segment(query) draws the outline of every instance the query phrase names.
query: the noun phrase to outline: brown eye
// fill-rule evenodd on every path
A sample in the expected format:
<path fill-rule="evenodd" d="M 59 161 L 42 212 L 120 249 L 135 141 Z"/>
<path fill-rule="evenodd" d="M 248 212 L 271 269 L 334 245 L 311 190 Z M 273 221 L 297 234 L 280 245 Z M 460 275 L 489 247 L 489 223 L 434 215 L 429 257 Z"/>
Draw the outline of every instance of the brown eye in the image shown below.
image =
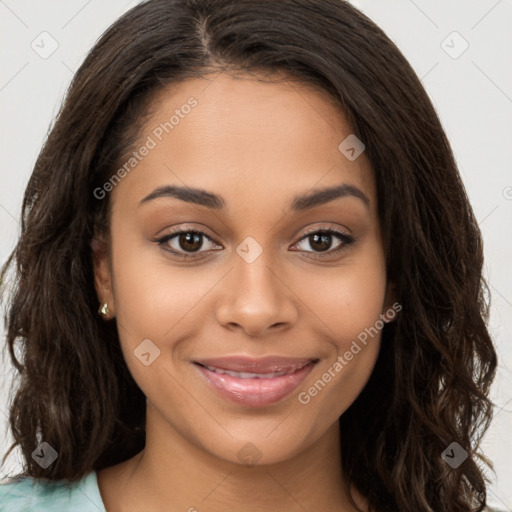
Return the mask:
<path fill-rule="evenodd" d="M 326 233 L 324 234 L 317 234 L 309 235 L 308 239 L 311 247 L 318 251 L 323 252 L 327 250 L 331 247 L 332 243 L 332 235 Z"/>
<path fill-rule="evenodd" d="M 215 244 L 213 240 L 204 233 L 200 231 L 189 229 L 176 230 L 176 231 L 161 238 L 155 241 L 165 250 L 179 257 L 186 258 L 193 258 L 209 251 L 207 250 L 201 251 L 204 245 L 204 241 L 205 239 L 214 246 Z"/>
<path fill-rule="evenodd" d="M 177 239 L 180 249 L 187 251 L 191 251 L 195 252 L 200 249 L 203 244 L 200 233 L 190 232 L 189 233 L 179 234 Z"/>
<path fill-rule="evenodd" d="M 341 231 L 330 229 L 321 229 L 306 234 L 298 243 L 297 245 L 307 242 L 309 246 L 313 249 L 312 251 L 304 250 L 311 253 L 316 254 L 321 257 L 325 255 L 334 255 L 339 253 L 344 250 L 347 246 L 355 241 L 355 239 Z M 337 238 L 340 242 L 332 250 L 333 238 Z"/>

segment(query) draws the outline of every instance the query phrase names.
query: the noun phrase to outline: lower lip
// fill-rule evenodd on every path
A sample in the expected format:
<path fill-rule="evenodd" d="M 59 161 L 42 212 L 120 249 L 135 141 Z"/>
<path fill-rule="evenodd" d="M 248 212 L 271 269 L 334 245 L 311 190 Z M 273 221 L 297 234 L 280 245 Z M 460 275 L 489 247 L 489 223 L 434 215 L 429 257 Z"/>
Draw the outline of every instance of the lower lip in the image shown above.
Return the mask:
<path fill-rule="evenodd" d="M 270 378 L 248 378 L 244 379 L 225 374 L 221 374 L 211 371 L 205 367 L 195 363 L 195 365 L 206 379 L 209 384 L 223 397 L 240 405 L 255 407 L 272 405 L 277 403 L 294 391 L 304 380 L 312 370 L 315 363 L 311 362 L 292 374 Z"/>

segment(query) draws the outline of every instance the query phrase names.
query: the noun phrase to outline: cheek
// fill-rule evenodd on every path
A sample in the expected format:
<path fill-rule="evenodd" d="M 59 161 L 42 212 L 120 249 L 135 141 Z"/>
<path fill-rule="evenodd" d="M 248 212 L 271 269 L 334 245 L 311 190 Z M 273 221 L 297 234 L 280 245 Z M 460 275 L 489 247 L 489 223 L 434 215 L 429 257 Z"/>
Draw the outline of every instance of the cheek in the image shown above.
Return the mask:
<path fill-rule="evenodd" d="M 180 266 L 165 258 L 162 250 L 141 235 L 128 231 L 121 223 L 113 236 L 113 284 L 115 299 L 116 318 L 122 322 L 127 332 L 150 338 L 162 339 L 171 334 L 179 320 L 186 316 L 200 299 L 206 295 L 213 282 L 212 276 L 202 267 L 192 267 Z"/>
<path fill-rule="evenodd" d="M 384 256 L 377 245 L 374 251 L 360 252 L 357 260 L 348 261 L 346 266 L 330 274 L 328 280 L 314 279 L 310 274 L 303 284 L 308 306 L 315 314 L 322 325 L 322 336 L 329 341 L 329 348 L 312 378 L 300 389 L 297 399 L 313 417 L 324 424 L 326 420 L 335 421 L 355 400 L 369 379 L 378 356 L 382 329 L 385 325 L 381 318 L 384 303 L 386 283 Z"/>
<path fill-rule="evenodd" d="M 328 347 L 324 346 L 323 356 L 315 371 L 299 390 L 296 397 L 299 407 L 303 407 L 303 414 L 310 418 L 311 425 L 309 434 L 314 437 L 327 426 L 337 421 L 356 399 L 366 384 L 372 373 L 379 352 L 383 322 L 380 318 L 382 303 L 382 291 L 377 284 L 375 289 L 360 286 L 351 293 L 348 287 L 337 295 L 336 305 L 330 305 L 331 317 L 328 330 L 323 332 L 329 341 Z"/>
<path fill-rule="evenodd" d="M 326 336 L 336 340 L 338 352 L 343 353 L 350 345 L 350 341 L 356 338 L 365 328 L 374 324 L 383 310 L 386 287 L 386 281 L 385 258 L 380 245 L 372 237 L 365 245 L 356 252 L 351 253 L 339 266 L 327 269 L 317 267 L 309 272 L 300 273 L 296 278 L 295 285 L 304 301 L 310 310 L 324 326 Z"/>

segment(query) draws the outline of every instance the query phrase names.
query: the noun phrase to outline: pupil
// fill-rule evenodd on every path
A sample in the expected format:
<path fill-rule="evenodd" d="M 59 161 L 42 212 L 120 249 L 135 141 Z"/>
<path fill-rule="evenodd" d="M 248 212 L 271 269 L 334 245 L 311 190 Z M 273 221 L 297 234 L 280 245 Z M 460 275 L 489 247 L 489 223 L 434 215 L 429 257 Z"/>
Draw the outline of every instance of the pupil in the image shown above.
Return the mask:
<path fill-rule="evenodd" d="M 201 236 L 197 233 L 187 233 L 180 236 L 179 239 L 180 243 L 180 247 L 185 250 L 190 250 L 195 251 L 200 249 L 202 244 L 201 241 Z M 194 247 L 194 242 L 199 245 L 196 247 Z M 181 244 L 183 240 L 185 240 L 185 244 Z"/>
<path fill-rule="evenodd" d="M 314 234 L 313 236 L 312 234 L 313 242 L 311 245 L 314 247 L 314 244 L 320 241 L 320 247 L 317 246 L 317 250 L 324 251 L 330 248 L 330 239 L 331 235 L 329 234 Z"/>

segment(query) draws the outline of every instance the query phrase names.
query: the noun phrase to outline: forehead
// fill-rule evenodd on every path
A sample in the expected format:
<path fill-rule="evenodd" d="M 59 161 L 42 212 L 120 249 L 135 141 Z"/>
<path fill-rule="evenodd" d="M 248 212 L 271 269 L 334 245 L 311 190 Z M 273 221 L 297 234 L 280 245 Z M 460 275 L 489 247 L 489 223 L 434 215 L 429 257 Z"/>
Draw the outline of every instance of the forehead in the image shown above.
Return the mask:
<path fill-rule="evenodd" d="M 135 201 L 156 187 L 171 183 L 205 188 L 229 197 L 230 190 L 237 194 L 262 193 L 272 190 L 274 195 L 281 191 L 288 196 L 308 189 L 348 182 L 363 189 L 370 198 L 375 197 L 373 173 L 365 153 L 352 162 L 337 147 L 353 131 L 337 103 L 327 92 L 277 74 L 270 76 L 240 74 L 236 76 L 225 73 L 213 73 L 200 78 L 191 78 L 165 87 L 153 97 L 149 107 L 148 116 L 134 150 L 145 145 L 151 148 L 122 182 L 114 191 L 114 197 L 123 188 L 123 195 Z"/>

